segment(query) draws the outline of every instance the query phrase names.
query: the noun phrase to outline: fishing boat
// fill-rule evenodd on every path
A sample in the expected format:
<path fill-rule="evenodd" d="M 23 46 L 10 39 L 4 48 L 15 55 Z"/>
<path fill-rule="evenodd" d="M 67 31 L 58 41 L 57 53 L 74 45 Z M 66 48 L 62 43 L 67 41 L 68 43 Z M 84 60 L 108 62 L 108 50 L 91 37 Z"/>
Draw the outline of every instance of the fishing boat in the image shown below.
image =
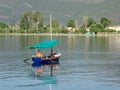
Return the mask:
<path fill-rule="evenodd" d="M 41 57 L 37 57 L 36 55 L 32 55 L 32 57 L 31 58 L 34 63 L 48 64 L 55 63 L 59 63 L 59 58 L 61 57 L 61 53 L 54 53 L 53 50 L 53 46 L 55 46 L 58 42 L 58 40 L 56 39 L 52 40 L 44 40 L 40 42 L 33 45 L 27 47 L 27 48 L 32 49 L 45 49 L 50 48 L 51 50 L 51 52 L 49 56 Z"/>

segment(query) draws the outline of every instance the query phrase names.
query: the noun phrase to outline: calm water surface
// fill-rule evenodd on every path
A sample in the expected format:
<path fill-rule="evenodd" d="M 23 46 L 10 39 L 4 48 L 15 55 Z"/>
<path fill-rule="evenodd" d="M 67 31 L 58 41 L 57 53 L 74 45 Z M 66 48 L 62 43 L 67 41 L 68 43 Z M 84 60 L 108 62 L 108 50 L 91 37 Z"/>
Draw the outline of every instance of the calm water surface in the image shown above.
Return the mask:
<path fill-rule="evenodd" d="M 120 37 L 99 37 L 73 36 L 56 36 L 53 38 L 59 39 L 59 44 L 55 46 L 54 50 L 58 52 L 62 53 L 62 57 L 60 59 L 60 64 L 53 67 L 53 76 L 50 76 L 50 66 L 45 66 L 42 68 L 44 68 L 43 72 L 38 75 L 35 74 L 35 70 L 32 66 L 32 61 L 29 60 L 27 64 L 23 61 L 28 58 L 32 55 L 35 54 L 35 50 L 29 50 L 25 47 L 27 46 L 36 43 L 39 41 L 50 38 L 48 37 L 50 36 L 23 36 L 1 35 L 0 38 L 0 90 L 74 90 L 120 90 Z M 45 50 L 42 51 L 46 54 L 49 54 L 49 49 Z"/>

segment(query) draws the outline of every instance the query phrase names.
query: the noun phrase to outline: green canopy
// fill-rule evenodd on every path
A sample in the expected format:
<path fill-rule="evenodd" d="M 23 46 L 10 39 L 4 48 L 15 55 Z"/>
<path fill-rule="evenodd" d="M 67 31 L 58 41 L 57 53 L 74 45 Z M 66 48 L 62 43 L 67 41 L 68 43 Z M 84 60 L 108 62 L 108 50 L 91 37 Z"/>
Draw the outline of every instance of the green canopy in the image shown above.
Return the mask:
<path fill-rule="evenodd" d="M 38 43 L 31 46 L 26 47 L 32 49 L 39 48 L 50 48 L 57 44 L 58 42 L 58 40 L 46 40 L 42 41 Z"/>

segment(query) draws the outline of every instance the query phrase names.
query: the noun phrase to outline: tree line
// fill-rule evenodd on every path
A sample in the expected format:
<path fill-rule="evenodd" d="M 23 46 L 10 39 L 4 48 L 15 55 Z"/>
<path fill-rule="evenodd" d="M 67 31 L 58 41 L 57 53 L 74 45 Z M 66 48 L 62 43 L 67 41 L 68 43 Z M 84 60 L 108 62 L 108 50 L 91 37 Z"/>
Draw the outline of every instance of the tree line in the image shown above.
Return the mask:
<path fill-rule="evenodd" d="M 114 32 L 114 30 L 107 30 L 106 28 L 112 24 L 112 22 L 109 18 L 105 17 L 101 17 L 99 21 L 95 21 L 93 18 L 86 16 L 84 16 L 82 22 L 82 24 L 77 27 L 76 26 L 75 20 L 73 19 L 68 20 L 65 25 L 60 26 L 58 20 L 55 18 L 53 18 L 51 22 L 52 22 L 52 27 L 53 33 L 66 33 L 85 34 L 87 31 L 88 30 L 91 32 L 95 32 L 96 34 L 100 32 Z M 32 12 L 26 12 L 21 15 L 19 22 L 19 24 L 17 25 L 11 24 L 13 25 L 7 25 L 6 23 L 2 23 L 1 21 L 0 25 L 0 33 L 49 33 L 50 31 L 50 23 L 49 23 L 46 25 L 43 24 L 44 20 L 42 13 L 38 11 L 34 11 Z M 70 30 L 66 29 L 69 27 L 73 28 Z M 74 28 L 74 32 L 73 30 Z"/>

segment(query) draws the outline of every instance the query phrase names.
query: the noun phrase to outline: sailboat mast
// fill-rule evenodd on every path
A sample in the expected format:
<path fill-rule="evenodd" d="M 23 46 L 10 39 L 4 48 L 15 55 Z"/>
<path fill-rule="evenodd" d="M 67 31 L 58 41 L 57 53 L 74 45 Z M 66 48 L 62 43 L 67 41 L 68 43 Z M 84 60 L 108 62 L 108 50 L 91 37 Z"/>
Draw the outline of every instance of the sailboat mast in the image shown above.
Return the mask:
<path fill-rule="evenodd" d="M 51 34 L 50 38 L 52 41 L 52 17 L 50 13 L 50 36 Z M 51 46 L 51 57 L 53 54 L 53 48 Z"/>
<path fill-rule="evenodd" d="M 50 13 L 50 29 L 51 41 L 52 39 L 52 17 Z"/>

